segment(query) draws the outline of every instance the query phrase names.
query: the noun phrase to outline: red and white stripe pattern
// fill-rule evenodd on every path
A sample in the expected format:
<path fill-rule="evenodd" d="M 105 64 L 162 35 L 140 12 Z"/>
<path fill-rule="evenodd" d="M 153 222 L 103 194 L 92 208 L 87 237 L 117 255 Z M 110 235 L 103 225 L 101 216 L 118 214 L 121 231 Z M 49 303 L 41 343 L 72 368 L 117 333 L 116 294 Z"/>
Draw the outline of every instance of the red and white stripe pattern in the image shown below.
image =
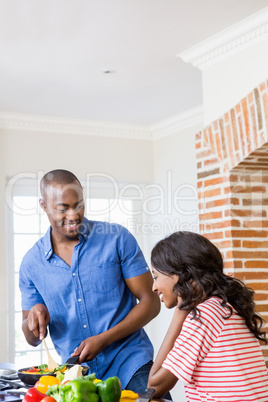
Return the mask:
<path fill-rule="evenodd" d="M 268 375 L 261 349 L 258 341 L 247 327 L 243 319 L 235 313 L 228 319 L 222 318 L 228 314 L 228 310 L 221 306 L 221 299 L 213 297 L 198 306 L 201 313 L 200 317 L 201 321 L 192 318 L 192 314 L 188 315 L 183 325 L 181 333 L 175 342 L 174 346 L 163 363 L 163 367 L 169 370 L 180 380 L 184 382 L 187 402 L 199 401 L 204 402 L 268 402 Z"/>

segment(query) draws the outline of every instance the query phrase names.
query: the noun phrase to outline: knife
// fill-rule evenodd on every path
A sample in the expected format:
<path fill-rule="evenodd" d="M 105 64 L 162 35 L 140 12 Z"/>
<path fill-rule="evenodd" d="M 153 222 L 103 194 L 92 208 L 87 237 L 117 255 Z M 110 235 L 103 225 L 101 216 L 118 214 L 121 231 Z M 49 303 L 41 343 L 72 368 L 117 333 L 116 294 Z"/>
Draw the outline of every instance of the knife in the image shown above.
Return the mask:
<path fill-rule="evenodd" d="M 153 388 L 150 388 L 146 389 L 146 390 L 144 394 L 139 394 L 139 398 L 135 401 L 138 402 L 146 402 L 150 401 L 152 397 L 155 392 L 155 389 Z"/>
<path fill-rule="evenodd" d="M 70 357 L 68 358 L 65 364 L 76 364 L 79 358 L 79 355 L 74 355 L 76 356 Z"/>

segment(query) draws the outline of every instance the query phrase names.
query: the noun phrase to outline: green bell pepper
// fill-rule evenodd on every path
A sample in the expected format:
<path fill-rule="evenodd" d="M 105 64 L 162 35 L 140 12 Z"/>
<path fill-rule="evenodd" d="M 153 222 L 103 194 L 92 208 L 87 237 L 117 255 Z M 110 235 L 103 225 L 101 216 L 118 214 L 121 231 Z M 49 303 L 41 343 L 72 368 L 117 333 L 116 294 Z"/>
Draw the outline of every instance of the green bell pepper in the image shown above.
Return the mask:
<path fill-rule="evenodd" d="M 97 389 L 95 384 L 91 380 L 77 379 L 72 381 L 69 381 L 60 388 L 60 402 L 99 402 L 99 397 L 97 393 Z"/>
<path fill-rule="evenodd" d="M 82 379 L 82 380 L 94 382 L 95 379 L 96 381 L 96 377 L 95 373 L 91 373 L 91 374 L 83 376 L 80 376 L 75 379 L 75 380 Z"/>
<path fill-rule="evenodd" d="M 105 381 L 101 381 L 96 383 L 97 391 L 99 395 L 100 399 L 101 402 L 119 402 L 121 395 L 121 383 L 118 377 L 110 377 Z"/>

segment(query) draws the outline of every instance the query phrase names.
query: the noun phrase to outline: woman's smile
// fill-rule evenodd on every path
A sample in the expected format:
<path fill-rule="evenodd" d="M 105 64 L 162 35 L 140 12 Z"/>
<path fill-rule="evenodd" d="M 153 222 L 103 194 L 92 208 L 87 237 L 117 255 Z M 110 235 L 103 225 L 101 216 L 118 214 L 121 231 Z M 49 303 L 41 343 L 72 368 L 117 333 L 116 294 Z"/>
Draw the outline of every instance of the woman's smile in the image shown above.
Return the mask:
<path fill-rule="evenodd" d="M 165 275 L 158 271 L 154 268 L 152 268 L 152 272 L 154 281 L 153 286 L 153 291 L 157 293 L 159 297 L 161 302 L 165 303 L 166 308 L 172 308 L 176 306 L 178 302 L 177 296 L 175 292 L 174 291 L 174 287 L 178 281 L 178 276 L 176 275 L 168 276 L 170 275 Z"/>
<path fill-rule="evenodd" d="M 160 292 L 158 292 L 158 296 L 159 296 L 161 302 L 163 302 L 163 294 Z"/>

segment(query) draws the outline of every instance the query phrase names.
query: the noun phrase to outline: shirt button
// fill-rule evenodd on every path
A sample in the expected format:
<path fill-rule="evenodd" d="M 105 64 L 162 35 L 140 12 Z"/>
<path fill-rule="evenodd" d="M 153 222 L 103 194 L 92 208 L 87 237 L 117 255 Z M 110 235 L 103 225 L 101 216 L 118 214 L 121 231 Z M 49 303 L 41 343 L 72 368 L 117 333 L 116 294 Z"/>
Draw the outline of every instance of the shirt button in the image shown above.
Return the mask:
<path fill-rule="evenodd" d="M 76 274 L 74 273 L 71 275 L 76 276 Z"/>
<path fill-rule="evenodd" d="M 83 325 L 83 328 L 86 328 L 87 326 L 88 325 Z"/>
<path fill-rule="evenodd" d="M 81 299 L 79 297 L 78 302 L 81 302 Z"/>

